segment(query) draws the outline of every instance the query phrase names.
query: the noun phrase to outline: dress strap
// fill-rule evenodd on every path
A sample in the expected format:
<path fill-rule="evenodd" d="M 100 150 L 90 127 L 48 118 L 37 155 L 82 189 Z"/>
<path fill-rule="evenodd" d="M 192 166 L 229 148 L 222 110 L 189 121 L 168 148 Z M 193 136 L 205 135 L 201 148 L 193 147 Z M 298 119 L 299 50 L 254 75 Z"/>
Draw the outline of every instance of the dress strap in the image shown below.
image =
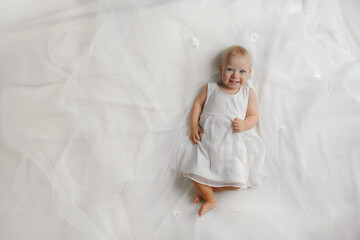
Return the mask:
<path fill-rule="evenodd" d="M 217 87 L 216 84 L 218 83 L 211 82 L 207 84 L 207 95 L 206 100 L 208 99 L 211 94 L 212 96 L 212 94 L 216 88 Z"/>
<path fill-rule="evenodd" d="M 246 108 L 248 105 L 249 94 L 250 88 L 248 85 L 244 85 L 244 96 L 245 100 L 244 98 L 245 104 Z"/>
<path fill-rule="evenodd" d="M 214 90 L 214 88 L 215 90 L 217 86 L 215 85 L 218 83 L 214 82 L 210 82 L 209 84 L 208 82 L 208 92 L 213 92 Z"/>

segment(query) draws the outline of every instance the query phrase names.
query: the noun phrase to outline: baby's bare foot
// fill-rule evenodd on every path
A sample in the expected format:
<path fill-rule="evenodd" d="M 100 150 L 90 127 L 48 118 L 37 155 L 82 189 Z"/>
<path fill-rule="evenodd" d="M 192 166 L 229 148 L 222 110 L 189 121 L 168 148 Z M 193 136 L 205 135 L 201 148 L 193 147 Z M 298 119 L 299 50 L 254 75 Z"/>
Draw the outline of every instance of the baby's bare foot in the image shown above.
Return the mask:
<path fill-rule="evenodd" d="M 205 202 L 201 207 L 198 212 L 199 217 L 203 216 L 205 213 L 212 209 L 216 207 L 216 203 L 214 202 Z"/>
<path fill-rule="evenodd" d="M 197 203 L 195 204 L 200 203 L 201 197 L 201 196 L 197 191 L 194 198 L 194 203 Z"/>

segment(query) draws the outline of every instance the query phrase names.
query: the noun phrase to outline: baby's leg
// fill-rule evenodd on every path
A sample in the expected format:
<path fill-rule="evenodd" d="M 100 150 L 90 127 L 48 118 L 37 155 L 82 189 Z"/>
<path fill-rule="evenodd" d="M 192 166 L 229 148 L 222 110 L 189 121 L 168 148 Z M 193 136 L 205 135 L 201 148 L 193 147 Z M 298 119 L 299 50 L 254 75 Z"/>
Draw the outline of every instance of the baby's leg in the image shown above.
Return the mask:
<path fill-rule="evenodd" d="M 194 181 L 192 181 L 198 193 L 204 198 L 205 202 L 201 207 L 198 212 L 198 214 L 200 217 L 204 215 L 207 211 L 211 210 L 211 209 L 216 207 L 216 203 L 213 192 L 213 188 L 212 187 L 201 184 Z"/>
<path fill-rule="evenodd" d="M 201 197 L 200 193 L 196 190 L 196 193 L 194 199 L 194 203 L 196 203 L 196 204 L 200 202 L 201 198 Z"/>

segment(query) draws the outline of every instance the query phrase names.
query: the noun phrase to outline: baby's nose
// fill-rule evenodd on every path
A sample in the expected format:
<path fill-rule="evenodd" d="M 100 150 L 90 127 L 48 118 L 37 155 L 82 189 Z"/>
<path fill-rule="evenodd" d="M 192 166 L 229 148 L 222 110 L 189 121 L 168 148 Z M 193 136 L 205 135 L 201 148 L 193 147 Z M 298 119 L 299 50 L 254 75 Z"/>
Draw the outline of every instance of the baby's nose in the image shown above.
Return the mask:
<path fill-rule="evenodd" d="M 234 77 L 238 77 L 240 74 L 236 71 L 234 71 L 233 74 Z"/>

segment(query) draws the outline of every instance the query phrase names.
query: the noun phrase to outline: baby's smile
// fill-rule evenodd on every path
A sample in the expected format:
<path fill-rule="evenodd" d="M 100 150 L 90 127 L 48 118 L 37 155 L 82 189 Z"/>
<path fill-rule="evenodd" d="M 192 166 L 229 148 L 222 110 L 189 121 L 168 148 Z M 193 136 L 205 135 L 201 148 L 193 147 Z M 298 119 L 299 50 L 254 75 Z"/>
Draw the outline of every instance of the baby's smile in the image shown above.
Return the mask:
<path fill-rule="evenodd" d="M 231 85 L 235 85 L 240 83 L 240 80 L 229 80 L 229 82 Z"/>

